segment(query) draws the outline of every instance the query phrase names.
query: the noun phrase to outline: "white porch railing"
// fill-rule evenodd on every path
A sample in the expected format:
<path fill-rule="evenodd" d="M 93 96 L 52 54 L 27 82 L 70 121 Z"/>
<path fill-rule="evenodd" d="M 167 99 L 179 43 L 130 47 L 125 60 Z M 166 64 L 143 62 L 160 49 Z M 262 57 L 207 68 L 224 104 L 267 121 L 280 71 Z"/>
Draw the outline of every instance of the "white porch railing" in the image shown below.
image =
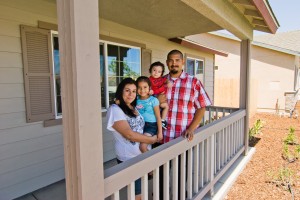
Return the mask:
<path fill-rule="evenodd" d="M 134 199 L 134 181 L 141 177 L 142 179 L 142 195 L 143 199 L 148 199 L 148 173 L 153 170 L 153 199 L 159 199 L 159 167 L 163 164 L 164 176 L 164 199 L 201 199 L 210 191 L 213 195 L 213 189 L 215 184 L 234 162 L 244 151 L 244 123 L 246 114 L 245 110 L 239 110 L 229 115 L 225 116 L 225 110 L 212 107 L 208 112 L 218 113 L 218 109 L 224 117 L 197 129 L 194 139 L 190 142 L 183 138 L 178 138 L 170 142 L 138 156 L 130 160 L 105 170 L 105 176 L 104 185 L 105 197 L 111 197 L 111 199 L 120 199 L 119 191 L 127 185 L 127 191 L 128 199 Z M 181 174 L 181 180 L 187 180 L 181 182 L 181 186 L 180 191 L 181 197 L 177 197 L 178 185 L 178 162 L 180 156 Z"/>

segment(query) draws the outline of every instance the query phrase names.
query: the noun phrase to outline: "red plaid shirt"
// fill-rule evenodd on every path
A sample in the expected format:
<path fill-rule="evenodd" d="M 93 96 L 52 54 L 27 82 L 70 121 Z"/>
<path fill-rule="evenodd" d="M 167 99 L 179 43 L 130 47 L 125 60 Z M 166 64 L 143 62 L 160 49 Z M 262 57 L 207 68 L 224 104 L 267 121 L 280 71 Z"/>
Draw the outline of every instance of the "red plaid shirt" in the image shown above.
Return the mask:
<path fill-rule="evenodd" d="M 167 118 L 168 123 L 167 128 L 164 132 L 164 143 L 168 142 L 173 139 L 181 136 L 191 123 L 194 117 L 194 115 L 197 109 L 205 107 L 211 105 L 211 102 L 201 82 L 196 78 L 184 72 L 182 72 L 179 78 L 174 81 L 169 74 L 165 76 L 173 83 L 172 88 L 167 88 L 167 92 L 166 95 L 169 107 Z"/>

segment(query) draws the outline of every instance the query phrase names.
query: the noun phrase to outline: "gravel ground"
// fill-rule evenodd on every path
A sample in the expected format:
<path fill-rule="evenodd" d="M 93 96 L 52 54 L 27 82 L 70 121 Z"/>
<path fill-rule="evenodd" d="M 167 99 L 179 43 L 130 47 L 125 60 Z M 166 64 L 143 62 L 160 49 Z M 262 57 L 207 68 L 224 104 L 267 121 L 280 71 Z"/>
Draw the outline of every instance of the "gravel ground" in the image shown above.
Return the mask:
<path fill-rule="evenodd" d="M 251 160 L 247 165 L 229 192 L 225 199 L 235 200 L 248 199 L 268 199 L 272 200 L 279 199 L 294 199 L 300 200 L 300 158 L 295 160 L 294 162 L 289 162 L 283 158 L 283 142 L 289 132 L 290 127 L 295 127 L 295 136 L 300 144 L 300 118 L 297 119 L 279 116 L 274 114 L 270 114 L 258 113 L 250 119 L 250 128 L 258 118 L 263 121 L 263 127 L 260 134 L 258 134 L 251 144 L 257 149 Z M 284 181 L 277 181 L 279 172 L 285 170 L 286 173 L 288 168 L 293 173 L 290 182 L 291 190 L 288 189 L 288 184 L 284 184 Z M 288 145 L 289 152 L 295 153 L 294 152 L 296 145 Z M 281 177 L 287 177 L 286 175 Z"/>

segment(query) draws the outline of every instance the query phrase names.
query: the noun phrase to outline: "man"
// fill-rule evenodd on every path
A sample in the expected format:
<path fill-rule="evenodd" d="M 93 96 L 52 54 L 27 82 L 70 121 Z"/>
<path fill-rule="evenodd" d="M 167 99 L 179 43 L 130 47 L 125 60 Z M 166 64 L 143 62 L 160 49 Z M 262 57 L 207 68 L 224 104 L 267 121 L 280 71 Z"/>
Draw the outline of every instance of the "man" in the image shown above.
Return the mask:
<path fill-rule="evenodd" d="M 172 83 L 172 87 L 167 89 L 166 96 L 160 96 L 158 97 L 161 102 L 165 101 L 169 104 L 169 109 L 167 117 L 167 128 L 163 134 L 164 136 L 163 143 L 169 142 L 171 140 L 183 136 L 189 141 L 193 140 L 194 135 L 194 131 L 198 128 L 204 115 L 205 111 L 205 107 L 211 105 L 211 102 L 208 96 L 203 87 L 202 83 L 197 78 L 190 75 L 183 71 L 183 67 L 185 62 L 183 56 L 182 52 L 178 50 L 173 50 L 168 53 L 166 63 L 170 73 L 166 75 L 167 79 Z M 160 171 L 160 199 L 163 200 L 163 169 L 161 166 Z M 178 178 L 180 188 L 180 175 L 179 174 Z M 179 191 L 178 197 L 180 197 L 180 190 L 179 188 L 178 193 Z M 180 163 L 179 165 L 179 172 L 180 174 Z"/>
<path fill-rule="evenodd" d="M 170 73 L 166 75 L 169 80 L 173 83 L 172 88 L 168 88 L 167 91 L 166 96 L 169 107 L 169 111 L 167 117 L 168 126 L 166 131 L 164 131 L 164 143 L 169 142 L 169 141 L 182 135 L 190 142 L 193 138 L 195 129 L 198 128 L 199 124 L 200 124 L 205 112 L 205 107 L 211 105 L 211 102 L 208 96 L 203 87 L 202 83 L 195 77 L 190 75 L 183 71 L 183 67 L 185 62 L 183 58 L 183 54 L 178 50 L 173 50 L 168 53 L 166 63 Z"/>

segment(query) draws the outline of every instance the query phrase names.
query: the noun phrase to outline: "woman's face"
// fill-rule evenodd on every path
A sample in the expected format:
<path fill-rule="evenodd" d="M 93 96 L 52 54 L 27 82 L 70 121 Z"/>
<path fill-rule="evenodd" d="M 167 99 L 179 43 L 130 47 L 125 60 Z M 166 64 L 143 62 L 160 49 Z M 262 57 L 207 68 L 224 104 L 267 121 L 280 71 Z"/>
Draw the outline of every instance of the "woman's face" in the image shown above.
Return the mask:
<path fill-rule="evenodd" d="M 136 91 L 137 89 L 135 84 L 129 84 L 125 85 L 123 92 L 123 96 L 122 96 L 124 100 L 124 102 L 128 105 L 129 105 L 135 100 L 136 96 Z"/>

